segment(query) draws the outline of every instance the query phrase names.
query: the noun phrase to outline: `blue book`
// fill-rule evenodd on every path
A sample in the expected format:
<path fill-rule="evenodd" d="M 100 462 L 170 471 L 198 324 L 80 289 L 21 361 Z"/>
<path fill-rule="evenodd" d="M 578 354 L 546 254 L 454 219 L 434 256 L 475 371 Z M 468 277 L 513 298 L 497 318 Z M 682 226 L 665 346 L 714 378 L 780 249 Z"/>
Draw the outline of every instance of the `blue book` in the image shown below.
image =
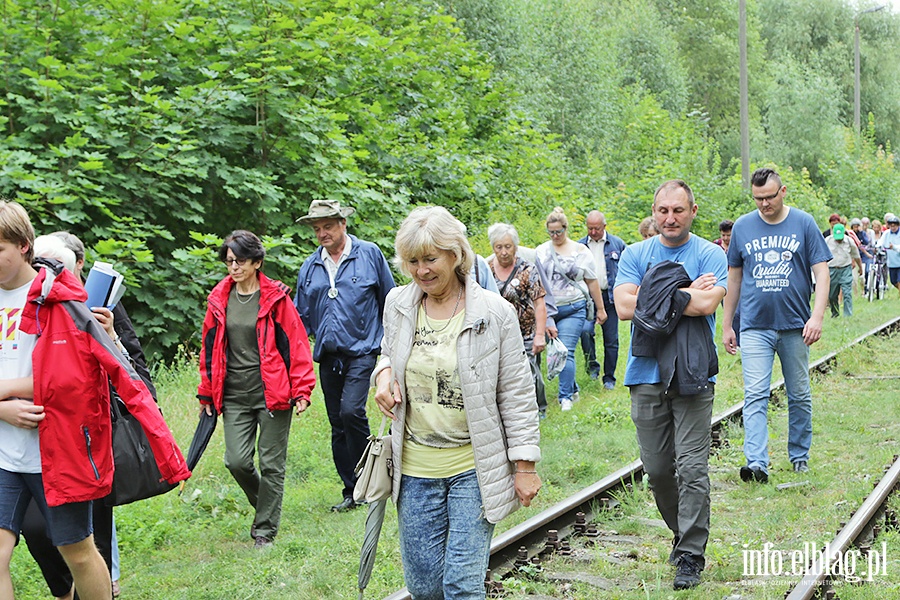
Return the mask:
<path fill-rule="evenodd" d="M 92 266 L 84 285 L 88 297 L 85 303 L 89 308 L 102 307 L 113 309 L 124 293 L 123 277 L 108 263 L 98 261 Z"/>

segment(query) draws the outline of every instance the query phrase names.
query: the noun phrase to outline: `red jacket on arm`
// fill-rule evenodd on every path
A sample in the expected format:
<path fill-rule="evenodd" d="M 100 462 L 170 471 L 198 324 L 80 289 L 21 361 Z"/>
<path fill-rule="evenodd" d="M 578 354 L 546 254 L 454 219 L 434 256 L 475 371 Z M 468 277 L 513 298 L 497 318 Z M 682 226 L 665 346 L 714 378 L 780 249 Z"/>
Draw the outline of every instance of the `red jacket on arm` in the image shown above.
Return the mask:
<path fill-rule="evenodd" d="M 290 296 L 290 289 L 284 284 L 258 272 L 260 287 L 259 311 L 257 316 L 256 333 L 260 356 L 260 369 L 267 410 L 288 410 L 301 398 L 309 400 L 316 383 L 307 333 Z M 225 376 L 227 371 L 226 311 L 229 297 L 234 281 L 229 275 L 218 283 L 209 295 L 207 312 L 203 324 L 200 364 L 200 382 L 197 395 L 201 403 L 213 405 L 218 413 L 222 412 Z"/>
<path fill-rule="evenodd" d="M 191 473 L 149 390 L 84 303 L 87 295 L 75 276 L 53 260 L 35 263 L 41 267 L 30 289 L 22 319 L 21 330 L 39 336 L 33 354 L 34 404 L 43 406 L 45 417 L 39 426 L 43 484 L 48 504 L 54 506 L 106 497 L 111 489 L 114 469 L 111 430 L 109 382 L 113 384 L 130 412 L 140 423 L 147 437 L 163 478 L 173 484 L 189 478 Z"/>

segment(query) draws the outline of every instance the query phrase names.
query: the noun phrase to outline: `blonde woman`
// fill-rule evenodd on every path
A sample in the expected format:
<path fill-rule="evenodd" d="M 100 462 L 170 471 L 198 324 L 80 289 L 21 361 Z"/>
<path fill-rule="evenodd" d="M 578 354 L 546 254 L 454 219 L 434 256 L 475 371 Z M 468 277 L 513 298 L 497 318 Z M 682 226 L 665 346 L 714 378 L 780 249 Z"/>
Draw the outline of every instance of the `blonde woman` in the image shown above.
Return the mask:
<path fill-rule="evenodd" d="M 601 291 L 596 275 L 593 255 L 586 245 L 575 242 L 567 236 L 568 220 L 562 209 L 558 207 L 546 217 L 546 227 L 550 240 L 540 245 L 536 250 L 536 259 L 548 276 L 550 289 L 557 306 L 556 328 L 548 328 L 548 335 L 552 338 L 559 337 L 568 350 L 566 364 L 559 378 L 559 402 L 562 411 L 571 410 L 573 402 L 577 399 L 577 387 L 575 381 L 575 348 L 585 327 L 593 327 L 593 323 L 603 324 L 607 318 Z M 597 311 L 596 315 L 588 314 L 594 307 Z M 588 302 L 589 297 L 593 303 L 593 308 Z"/>
<path fill-rule="evenodd" d="M 469 276 L 474 255 L 467 241 L 464 225 L 442 207 L 419 207 L 404 220 L 397 234 L 395 245 L 398 266 L 413 282 L 390 291 L 385 302 L 382 357 L 372 377 L 376 385 L 375 399 L 384 414 L 393 418 L 392 451 L 394 466 L 393 498 L 397 507 L 402 561 L 407 588 L 416 600 L 482 599 L 494 524 L 521 506 L 528 506 L 542 485 L 534 464 L 540 460 L 538 414 L 532 378 L 515 309 L 498 295 L 484 290 Z"/>

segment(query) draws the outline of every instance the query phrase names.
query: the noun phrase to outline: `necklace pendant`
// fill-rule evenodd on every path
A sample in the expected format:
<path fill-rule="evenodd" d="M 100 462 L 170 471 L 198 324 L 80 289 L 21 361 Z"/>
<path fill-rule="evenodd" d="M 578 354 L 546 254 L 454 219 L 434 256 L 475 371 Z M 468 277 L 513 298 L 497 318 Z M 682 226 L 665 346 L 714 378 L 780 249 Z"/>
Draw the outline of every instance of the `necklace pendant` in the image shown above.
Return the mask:
<path fill-rule="evenodd" d="M 335 299 L 338 295 L 338 291 L 336 287 L 331 287 L 328 292 L 327 296 L 331 299 Z"/>

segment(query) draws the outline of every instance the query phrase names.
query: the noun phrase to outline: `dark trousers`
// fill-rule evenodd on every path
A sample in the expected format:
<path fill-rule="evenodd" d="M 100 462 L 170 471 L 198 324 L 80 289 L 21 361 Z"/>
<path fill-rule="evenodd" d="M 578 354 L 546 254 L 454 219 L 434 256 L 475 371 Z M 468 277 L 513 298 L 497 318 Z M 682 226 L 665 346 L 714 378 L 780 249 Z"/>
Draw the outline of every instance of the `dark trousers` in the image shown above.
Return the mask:
<path fill-rule="evenodd" d="M 662 517 L 679 542 L 674 547 L 675 557 L 688 553 L 703 567 L 705 563 L 704 555 L 709 535 L 710 521 L 710 483 L 708 475 L 708 466 L 711 436 L 710 429 L 714 391 L 691 396 L 683 396 L 667 392 L 661 383 L 630 386 L 632 404 L 631 413 L 636 427 L 641 458 Z"/>
<path fill-rule="evenodd" d="M 613 303 L 605 301 L 606 292 L 604 292 L 604 305 L 607 315 L 607 320 L 601 327 L 604 345 L 603 382 L 616 382 L 615 373 L 618 357 L 618 326 L 619 320 Z M 599 376 L 600 372 L 600 365 L 596 358 L 595 327 L 587 324 L 581 335 L 581 344 L 586 358 L 585 362 L 588 373 Z"/>
<path fill-rule="evenodd" d="M 225 446 L 225 464 L 255 510 L 254 520 L 250 531 L 251 535 L 274 539 L 279 529 L 283 498 L 288 443 L 293 410 L 267 411 L 263 396 L 234 398 L 226 397 L 222 416 Z M 254 456 L 258 451 L 259 469 L 255 467 Z"/>
<path fill-rule="evenodd" d="M 36 503 L 32 500 L 27 508 L 21 532 L 30 553 L 38 565 L 52 595 L 57 598 L 65 595 L 72 589 L 73 579 L 70 570 L 58 550 L 51 542 L 46 530 L 46 521 Z M 111 570 L 112 558 L 112 536 L 113 508 L 105 505 L 104 500 L 100 499 L 92 502 L 93 514 L 93 532 L 95 544 L 107 565 Z"/>
<path fill-rule="evenodd" d="M 332 451 L 335 467 L 343 483 L 343 497 L 351 497 L 356 481 L 354 470 L 366 447 L 370 430 L 366 410 L 366 405 L 369 389 L 369 379 L 377 361 L 377 354 L 353 357 L 335 353 L 322 355 L 319 366 L 319 379 L 332 432 Z"/>

